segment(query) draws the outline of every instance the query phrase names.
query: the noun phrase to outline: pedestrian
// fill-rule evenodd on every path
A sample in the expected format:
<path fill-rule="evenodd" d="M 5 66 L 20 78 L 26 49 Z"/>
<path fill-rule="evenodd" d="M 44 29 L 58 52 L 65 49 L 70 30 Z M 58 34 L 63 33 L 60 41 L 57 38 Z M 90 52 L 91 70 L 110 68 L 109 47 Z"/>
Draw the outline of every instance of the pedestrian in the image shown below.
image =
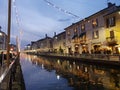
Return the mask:
<path fill-rule="evenodd" d="M 0 65 L 2 66 L 3 61 L 4 57 L 3 51 L 2 53 L 1 51 L 0 58 Z"/>

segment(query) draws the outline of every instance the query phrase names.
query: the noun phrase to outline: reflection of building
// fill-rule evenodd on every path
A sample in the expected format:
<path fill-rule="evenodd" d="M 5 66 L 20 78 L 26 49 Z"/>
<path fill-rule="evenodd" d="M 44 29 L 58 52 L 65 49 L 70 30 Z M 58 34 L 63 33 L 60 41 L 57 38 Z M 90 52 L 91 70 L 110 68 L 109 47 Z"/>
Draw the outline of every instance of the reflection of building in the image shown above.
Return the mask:
<path fill-rule="evenodd" d="M 114 4 L 110 3 L 108 3 L 108 7 L 88 17 L 78 22 L 73 24 L 70 26 L 66 28 L 65 27 L 66 33 L 66 42 L 67 52 L 70 53 L 71 51 L 74 52 L 82 53 L 82 52 L 86 53 L 91 51 L 92 50 L 97 51 L 101 49 L 101 48 L 105 46 L 105 43 L 104 42 L 106 41 L 104 25 L 105 25 L 104 16 L 114 11 L 118 8 L 120 8 Z"/>
<path fill-rule="evenodd" d="M 6 41 L 7 39 L 7 35 L 2 31 L 1 30 L 1 25 L 0 28 L 0 50 L 6 50 L 6 45 L 7 45 Z"/>
<path fill-rule="evenodd" d="M 113 52 L 114 53 L 118 53 L 116 54 L 120 53 L 120 9 L 117 9 L 117 10 L 104 16 L 105 20 L 105 24 L 106 38 L 106 44 Z"/>
<path fill-rule="evenodd" d="M 53 50 L 54 52 L 65 53 L 65 43 L 66 37 L 65 39 L 66 36 L 65 31 L 56 35 L 56 33 L 54 34 L 53 41 Z"/>
<path fill-rule="evenodd" d="M 85 64 L 81 64 L 81 63 L 68 60 L 58 59 L 49 58 L 49 60 L 46 58 L 41 58 L 41 57 L 39 58 L 35 56 L 32 56 L 31 59 L 32 63 L 37 65 L 41 67 L 42 67 L 42 69 L 46 70 L 50 72 L 50 71 L 55 70 L 55 72 L 57 76 L 56 76 L 58 79 L 62 77 L 62 78 L 66 78 L 68 81 L 69 85 L 74 86 L 72 87 L 76 87 L 76 89 L 74 90 L 81 90 L 82 87 L 82 90 L 89 90 L 85 88 L 90 88 L 90 90 L 119 90 L 120 84 L 120 74 L 119 70 L 114 69 L 110 68 L 101 67 L 100 65 L 100 67 L 98 66 Z"/>

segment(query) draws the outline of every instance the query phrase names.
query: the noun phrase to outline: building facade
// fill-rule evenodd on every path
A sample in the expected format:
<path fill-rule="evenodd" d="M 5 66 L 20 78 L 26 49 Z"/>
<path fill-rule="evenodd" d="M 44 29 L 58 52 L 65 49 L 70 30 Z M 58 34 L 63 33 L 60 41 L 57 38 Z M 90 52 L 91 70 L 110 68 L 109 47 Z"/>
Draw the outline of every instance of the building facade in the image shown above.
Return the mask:
<path fill-rule="evenodd" d="M 117 10 L 104 16 L 105 23 L 105 27 L 106 41 L 106 46 L 113 52 L 111 53 L 119 54 L 120 52 L 120 8 L 117 9 Z"/>
<path fill-rule="evenodd" d="M 118 9 L 119 7 L 114 4 L 110 3 L 108 3 L 108 7 L 102 10 L 101 10 L 98 12 L 80 21 L 69 26 L 70 27 L 65 28 L 66 34 L 66 43 L 67 53 L 73 54 L 74 53 L 98 53 L 100 52 L 102 48 L 106 46 L 106 40 L 105 29 L 105 25 L 104 16 Z"/>
<path fill-rule="evenodd" d="M 31 42 L 31 50 L 38 52 L 47 52 L 51 51 L 53 47 L 52 44 L 52 38 L 47 36 L 47 33 L 45 37 L 45 38 L 39 40 L 34 42 Z"/>
<path fill-rule="evenodd" d="M 7 36 L 5 32 L 1 31 L 1 25 L 0 27 L 0 50 L 6 50 L 7 42 Z"/>
<path fill-rule="evenodd" d="M 31 50 L 35 50 L 38 49 L 37 41 L 32 41 L 31 44 Z"/>
<path fill-rule="evenodd" d="M 54 33 L 53 42 L 52 40 L 53 44 L 53 52 L 58 53 L 66 53 L 65 49 L 66 51 L 66 46 L 65 48 L 66 44 L 65 46 L 66 40 L 66 35 L 65 31 L 63 32 L 62 32 L 56 35 L 56 33 Z"/>

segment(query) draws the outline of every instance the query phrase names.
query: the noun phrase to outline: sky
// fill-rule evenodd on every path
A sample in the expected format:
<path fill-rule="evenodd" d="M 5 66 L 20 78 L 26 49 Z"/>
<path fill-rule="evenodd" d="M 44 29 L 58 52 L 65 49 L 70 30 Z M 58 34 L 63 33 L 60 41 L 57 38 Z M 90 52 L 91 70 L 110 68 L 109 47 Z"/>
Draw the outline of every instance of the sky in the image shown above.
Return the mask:
<path fill-rule="evenodd" d="M 45 38 L 45 34 L 46 34 L 50 37 L 53 37 L 55 31 L 57 34 L 63 32 L 65 28 L 71 25 L 71 24 L 81 20 L 107 7 L 107 1 L 114 3 L 117 5 L 120 5 L 120 0 L 13 0 L 12 3 L 12 10 L 11 15 L 12 13 L 11 21 L 12 19 L 11 28 L 11 43 L 14 44 L 16 43 L 16 39 L 17 35 L 20 39 L 22 49 L 24 46 L 31 43 L 31 41 L 36 41 L 40 39 Z M 2 31 L 4 31 L 7 35 L 7 22 L 8 4 L 8 0 L 0 0 L 0 26 L 2 27 Z M 51 3 L 48 3 L 49 2 Z"/>

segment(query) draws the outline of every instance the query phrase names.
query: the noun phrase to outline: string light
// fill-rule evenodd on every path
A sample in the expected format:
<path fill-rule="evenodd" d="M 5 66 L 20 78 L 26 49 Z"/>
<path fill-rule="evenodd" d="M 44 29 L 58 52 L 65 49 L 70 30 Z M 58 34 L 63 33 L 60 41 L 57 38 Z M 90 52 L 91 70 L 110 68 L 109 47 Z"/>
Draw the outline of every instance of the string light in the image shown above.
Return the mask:
<path fill-rule="evenodd" d="M 18 48 L 20 49 L 21 42 L 21 38 L 23 33 L 20 23 L 21 23 L 20 20 L 17 7 L 16 4 L 16 0 L 12 0 L 13 7 L 15 11 L 16 24 L 17 24 L 19 31 L 19 35 L 18 42 L 19 40 Z"/>
<path fill-rule="evenodd" d="M 80 18 L 80 17 L 68 11 L 61 8 L 50 2 L 46 0 L 44 0 L 48 5 L 53 7 L 54 8 L 58 9 L 58 10 L 67 14 L 75 17 L 76 18 Z"/>

